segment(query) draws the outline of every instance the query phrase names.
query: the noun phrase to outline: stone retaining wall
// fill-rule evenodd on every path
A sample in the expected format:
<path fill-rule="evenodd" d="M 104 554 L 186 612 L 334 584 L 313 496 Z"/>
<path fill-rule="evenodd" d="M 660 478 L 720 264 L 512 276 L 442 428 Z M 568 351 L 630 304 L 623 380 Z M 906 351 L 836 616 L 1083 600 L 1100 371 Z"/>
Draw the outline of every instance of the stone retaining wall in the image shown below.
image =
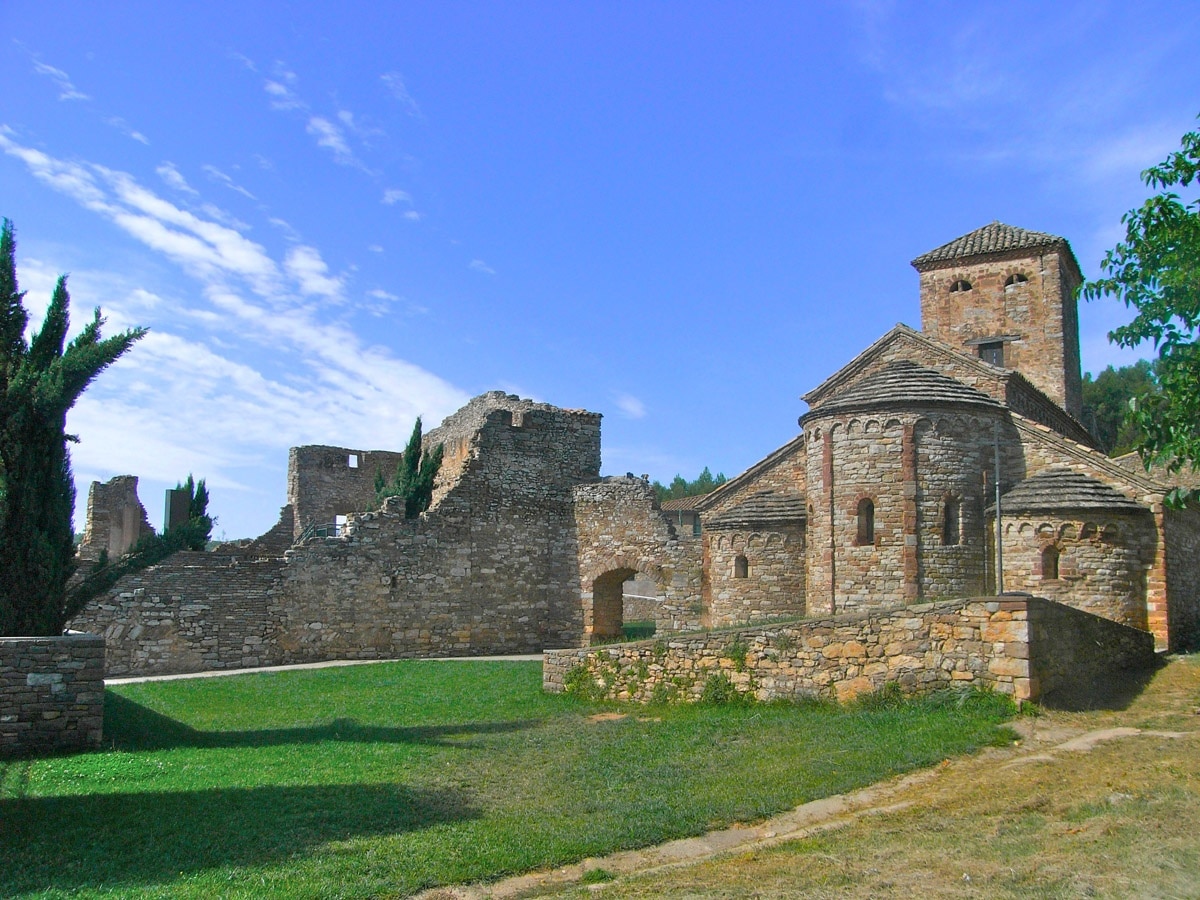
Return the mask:
<path fill-rule="evenodd" d="M 104 639 L 95 635 L 72 633 L 57 637 L 32 637 L 0 638 L 0 757 L 24 756 L 93 749 L 100 747 L 103 731 Z"/>
<path fill-rule="evenodd" d="M 710 680 L 724 675 L 735 689 L 763 701 L 814 697 L 845 700 L 895 681 L 908 694 L 961 685 L 988 687 L 1024 700 L 1115 688 L 1132 671 L 1154 664 L 1153 638 L 1146 633 L 1039 598 L 1004 597 L 948 601 L 766 626 L 674 636 L 669 638 L 595 648 L 548 651 L 544 658 L 544 689 L 562 693 L 570 680 L 586 675 L 605 698 L 641 702 L 659 699 L 699 700 Z"/>

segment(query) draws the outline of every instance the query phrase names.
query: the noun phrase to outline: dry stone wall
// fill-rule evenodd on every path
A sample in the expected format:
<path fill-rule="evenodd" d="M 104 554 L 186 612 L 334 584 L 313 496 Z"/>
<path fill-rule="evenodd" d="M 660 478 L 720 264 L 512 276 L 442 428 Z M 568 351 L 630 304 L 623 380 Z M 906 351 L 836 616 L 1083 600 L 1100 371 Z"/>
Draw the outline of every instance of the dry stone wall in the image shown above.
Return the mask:
<path fill-rule="evenodd" d="M 102 635 L 107 645 L 107 672 L 108 676 L 164 674 L 279 664 L 283 660 L 271 638 L 277 626 L 270 616 L 268 599 L 282 565 L 281 559 L 253 560 L 213 553 L 183 551 L 157 565 L 123 578 L 111 593 L 93 602 L 72 621 L 72 627 Z"/>
<path fill-rule="evenodd" d="M 104 702 L 104 640 L 96 635 L 71 633 L 56 637 L 0 638 L 0 758 L 97 749 L 102 741 Z"/>
<path fill-rule="evenodd" d="M 561 693 L 574 683 L 608 699 L 639 702 L 658 700 L 698 701 L 714 679 L 727 679 L 735 691 L 763 701 L 816 697 L 843 701 L 893 682 L 908 694 L 964 685 L 988 687 L 1025 701 L 1118 687 L 1129 672 L 1154 666 L 1153 639 L 1146 633 L 1037 598 L 1004 597 L 949 601 L 751 628 L 698 633 L 597 648 L 550 651 L 544 655 L 544 689 Z"/>

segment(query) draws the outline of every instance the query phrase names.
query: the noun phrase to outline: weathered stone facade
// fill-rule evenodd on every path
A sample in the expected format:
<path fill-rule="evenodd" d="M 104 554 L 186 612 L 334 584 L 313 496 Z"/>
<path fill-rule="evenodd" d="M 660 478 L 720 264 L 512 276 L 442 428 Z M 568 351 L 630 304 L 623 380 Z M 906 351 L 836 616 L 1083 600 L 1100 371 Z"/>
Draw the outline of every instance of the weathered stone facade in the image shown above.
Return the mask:
<path fill-rule="evenodd" d="M 601 697 L 622 701 L 700 700 L 713 678 L 726 678 L 737 692 L 763 701 L 820 698 L 844 701 L 894 682 L 910 695 L 948 687 L 976 686 L 994 689 L 1018 700 L 1066 700 L 1124 687 L 1130 674 L 1155 665 L 1154 643 L 1150 634 L 1038 598 L 1001 597 L 950 601 L 847 614 L 791 624 L 699 633 L 599 648 L 549 651 L 544 655 L 543 682 L 545 690 L 562 693 L 574 679 L 585 679 Z"/>
<path fill-rule="evenodd" d="M 137 493 L 138 477 L 130 475 L 116 477 L 105 483 L 93 482 L 89 491 L 84 533 L 78 551 L 81 560 L 92 561 L 97 560 L 102 552 L 113 558 L 118 557 L 133 547 L 140 538 L 153 532 Z"/>
<path fill-rule="evenodd" d="M 69 633 L 58 637 L 0 638 L 0 758 L 95 749 L 100 746 L 102 738 L 104 702 L 104 640 L 94 635 Z"/>
<path fill-rule="evenodd" d="M 924 334 L 899 324 L 809 393 L 800 435 L 696 503 L 702 533 L 681 534 L 662 513 L 644 478 L 600 478 L 600 416 L 492 392 L 476 398 L 425 436 L 425 448 L 441 443 L 445 454 L 429 511 L 410 521 L 390 507 L 373 511 L 375 473 L 393 471 L 400 454 L 323 446 L 295 448 L 289 460 L 288 503 L 272 531 L 189 579 L 186 561 L 171 561 L 119 586 L 77 621 L 108 635 L 112 665 L 123 670 L 166 671 L 314 660 L 515 652 L 584 645 L 619 637 L 625 616 L 622 585 L 634 575 L 650 586 L 638 614 L 651 614 L 659 632 L 878 610 L 1019 588 L 1152 633 L 1160 648 L 1180 649 L 1200 644 L 1200 516 L 1167 510 L 1162 501 L 1171 484 L 1105 457 L 1077 418 L 1079 393 L 1078 341 L 1073 294 L 1079 269 L 1064 239 L 994 223 L 919 258 Z M 1025 503 L 1046 474 L 1061 471 L 1099 486 L 1083 506 L 1050 488 L 1048 508 Z M 1000 547 L 996 547 L 996 482 L 1000 490 Z"/>

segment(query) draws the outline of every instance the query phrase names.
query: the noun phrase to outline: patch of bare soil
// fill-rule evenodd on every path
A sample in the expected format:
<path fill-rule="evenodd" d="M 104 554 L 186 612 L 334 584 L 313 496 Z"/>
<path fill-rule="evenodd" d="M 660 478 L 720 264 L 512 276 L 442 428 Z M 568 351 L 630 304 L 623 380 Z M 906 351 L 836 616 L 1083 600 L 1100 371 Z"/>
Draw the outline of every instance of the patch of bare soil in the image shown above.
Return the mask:
<path fill-rule="evenodd" d="M 800 897 L 1200 897 L 1200 842 L 1195 835 L 1200 816 L 1200 656 L 1173 659 L 1120 708 L 1083 712 L 1044 711 L 1012 723 L 1021 738 L 1010 747 L 989 750 L 851 794 L 816 801 L 769 820 L 643 850 L 620 853 L 551 872 L 535 873 L 490 885 L 445 889 L 427 894 L 428 900 L 562 896 L 725 898 Z"/>

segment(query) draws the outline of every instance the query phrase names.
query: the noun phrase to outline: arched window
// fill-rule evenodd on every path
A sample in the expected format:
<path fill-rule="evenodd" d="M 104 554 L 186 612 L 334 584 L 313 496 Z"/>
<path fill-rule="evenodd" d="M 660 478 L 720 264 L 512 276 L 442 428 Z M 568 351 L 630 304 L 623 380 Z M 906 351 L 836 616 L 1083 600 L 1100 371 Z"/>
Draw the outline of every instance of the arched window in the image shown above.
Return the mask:
<path fill-rule="evenodd" d="M 1059 577 L 1059 550 L 1053 545 L 1049 545 L 1043 549 L 1041 556 L 1042 580 L 1057 580 Z"/>
<path fill-rule="evenodd" d="M 865 498 L 858 502 L 857 509 L 857 527 L 856 544 L 862 546 L 874 544 L 875 535 L 874 520 L 874 505 L 872 500 Z"/>
<path fill-rule="evenodd" d="M 1006 291 L 1014 290 L 1020 286 L 1026 284 L 1028 280 L 1027 276 L 1021 273 L 1014 273 L 1007 278 L 1004 285 Z"/>
<path fill-rule="evenodd" d="M 948 497 L 945 502 L 943 512 L 942 545 L 953 546 L 961 543 L 961 501 L 954 497 Z"/>
<path fill-rule="evenodd" d="M 745 555 L 739 553 L 734 560 L 734 566 L 733 577 L 736 579 L 744 579 L 748 577 L 748 561 Z"/>
<path fill-rule="evenodd" d="M 963 292 L 972 290 L 972 285 L 967 279 L 958 279 L 952 283 L 949 289 L 951 293 Z"/>

